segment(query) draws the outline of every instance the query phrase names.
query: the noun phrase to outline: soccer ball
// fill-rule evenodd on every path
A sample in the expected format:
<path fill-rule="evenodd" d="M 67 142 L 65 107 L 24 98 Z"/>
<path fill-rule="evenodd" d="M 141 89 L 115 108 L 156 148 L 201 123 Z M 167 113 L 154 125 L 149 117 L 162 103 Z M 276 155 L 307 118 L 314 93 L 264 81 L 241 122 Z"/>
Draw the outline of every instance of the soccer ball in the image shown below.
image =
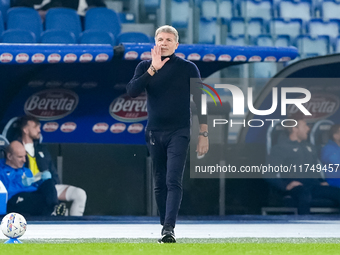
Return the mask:
<path fill-rule="evenodd" d="M 25 219 L 21 214 L 15 213 L 8 213 L 2 220 L 1 225 L 1 229 L 4 235 L 9 238 L 18 238 L 22 236 L 25 232 L 27 227 L 27 224 Z"/>

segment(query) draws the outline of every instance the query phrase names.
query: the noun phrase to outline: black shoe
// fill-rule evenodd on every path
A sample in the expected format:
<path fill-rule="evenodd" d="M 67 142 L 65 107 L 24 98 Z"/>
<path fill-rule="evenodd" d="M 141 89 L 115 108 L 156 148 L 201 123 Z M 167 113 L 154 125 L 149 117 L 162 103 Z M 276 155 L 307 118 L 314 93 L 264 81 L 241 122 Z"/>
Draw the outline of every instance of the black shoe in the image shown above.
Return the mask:
<path fill-rule="evenodd" d="M 158 243 L 176 243 L 176 240 L 174 232 L 174 227 L 173 227 L 170 225 L 164 225 L 164 226 L 161 232 L 162 237 L 158 241 Z"/>
<path fill-rule="evenodd" d="M 66 204 L 64 203 L 59 203 L 61 204 L 56 205 L 54 209 L 54 210 L 51 215 L 54 216 L 65 216 L 66 212 Z"/>

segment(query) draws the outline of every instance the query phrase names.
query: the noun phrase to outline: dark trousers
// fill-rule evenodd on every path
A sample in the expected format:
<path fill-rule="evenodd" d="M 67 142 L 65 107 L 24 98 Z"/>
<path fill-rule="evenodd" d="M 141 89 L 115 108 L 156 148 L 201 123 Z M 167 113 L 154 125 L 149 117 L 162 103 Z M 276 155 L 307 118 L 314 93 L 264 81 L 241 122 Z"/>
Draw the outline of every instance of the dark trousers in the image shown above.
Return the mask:
<path fill-rule="evenodd" d="M 59 202 L 57 196 L 57 192 L 55 188 L 55 185 L 52 179 L 45 180 L 39 187 L 37 191 L 31 192 L 22 192 L 15 195 L 8 200 L 7 207 L 7 212 L 16 212 L 24 215 L 44 215 L 49 216 L 53 212 L 54 208 Z"/>
<path fill-rule="evenodd" d="M 190 128 L 183 128 L 172 131 L 146 131 L 146 138 L 147 144 L 151 157 L 153 165 L 153 172 L 155 187 L 155 195 L 159 213 L 160 215 L 160 221 L 161 225 L 169 224 L 175 227 L 176 220 L 182 199 L 182 182 L 188 148 L 190 137 Z"/>
<path fill-rule="evenodd" d="M 309 214 L 310 212 L 311 203 L 312 199 L 328 199 L 333 201 L 337 203 L 338 207 L 340 204 L 340 188 L 329 186 L 313 185 L 315 186 L 308 187 L 302 186 L 298 186 L 289 191 L 288 194 L 292 197 L 294 201 L 297 205 L 298 210 L 298 214 Z"/>

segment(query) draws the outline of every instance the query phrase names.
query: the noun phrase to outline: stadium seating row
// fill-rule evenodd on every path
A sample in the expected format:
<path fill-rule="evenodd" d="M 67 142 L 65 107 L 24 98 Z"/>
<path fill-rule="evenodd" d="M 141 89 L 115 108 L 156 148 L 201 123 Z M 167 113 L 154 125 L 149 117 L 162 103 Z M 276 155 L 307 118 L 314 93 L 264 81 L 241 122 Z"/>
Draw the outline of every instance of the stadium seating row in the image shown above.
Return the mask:
<path fill-rule="evenodd" d="M 200 18 L 208 20 L 220 18 L 227 21 L 235 17 L 242 18 L 261 18 L 266 21 L 277 18 L 280 18 L 286 20 L 297 19 L 301 19 L 302 22 L 306 22 L 316 18 L 321 18 L 325 21 L 333 19 L 339 19 L 340 7 L 340 2 L 335 0 L 325 0 L 321 1 L 315 0 L 283 0 L 279 1 L 275 0 L 263 0 L 259 1 L 255 0 L 220 0 L 219 3 L 215 0 L 201 0 L 199 7 L 200 7 Z M 187 27 L 190 13 L 189 10 L 190 9 L 189 0 L 172 0 L 171 6 L 172 10 L 172 25 L 180 28 Z M 159 3 L 159 0 L 149 2 L 154 4 Z"/>
<path fill-rule="evenodd" d="M 118 15 L 115 11 L 102 7 L 90 9 L 86 14 L 85 18 L 84 31 L 83 31 L 80 18 L 75 10 L 66 8 L 53 8 L 47 11 L 44 25 L 46 29 L 43 29 L 43 24 L 38 12 L 32 8 L 20 7 L 17 7 L 8 9 L 5 21 L 0 20 L 0 31 L 2 35 L 1 42 L 8 43 L 87 43 L 105 43 L 113 45 L 125 42 L 150 42 L 150 38 L 146 34 L 133 32 L 127 33 L 121 33 L 121 27 Z"/>
<path fill-rule="evenodd" d="M 254 18 L 247 21 L 243 18 L 233 18 L 224 26 L 219 26 L 216 20 L 209 20 L 201 19 L 199 26 L 199 43 L 214 44 L 220 30 L 225 28 L 226 36 L 224 40 L 223 37 L 221 43 L 230 45 L 234 44 L 239 45 L 280 46 L 288 47 L 289 46 L 297 46 L 302 55 L 314 53 L 311 55 L 321 55 L 340 51 L 339 44 L 339 36 L 340 20 L 332 20 L 325 22 L 320 19 L 313 19 L 304 26 L 302 20 L 296 19 L 288 21 L 281 19 L 274 19 L 267 22 L 260 18 Z M 312 47 L 315 45 L 315 49 L 301 50 Z M 301 46 L 307 44 L 311 46 Z M 320 48 L 320 42 L 323 46 Z"/>
<path fill-rule="evenodd" d="M 307 21 L 313 18 L 322 18 L 326 20 L 331 19 L 337 19 L 340 9 L 340 5 L 339 1 L 333 0 L 325 0 L 321 1 L 313 0 L 263 0 L 259 1 L 255 0 L 223 0 L 219 1 L 213 0 L 202 0 L 200 6 L 201 17 L 207 19 L 221 17 L 219 18 L 229 19 L 233 17 L 263 18 L 267 20 L 278 17 L 286 19 L 299 18 L 305 21 Z M 188 2 L 188 0 L 182 0 L 179 2 Z M 173 0 L 173 2 L 177 2 L 180 0 Z"/>
<path fill-rule="evenodd" d="M 307 57 L 330 54 L 328 53 L 340 52 L 340 37 L 336 38 L 335 45 L 332 45 L 328 36 L 321 36 L 313 37 L 306 35 L 300 35 L 296 38 L 294 43 L 291 43 L 290 37 L 283 35 L 275 37 L 268 35 L 260 35 L 254 38 L 246 38 L 243 34 L 238 36 L 227 36 L 226 41 L 226 45 L 234 45 L 243 46 L 250 45 L 265 46 L 288 47 L 292 45 L 297 47 L 299 51 L 300 57 Z"/>

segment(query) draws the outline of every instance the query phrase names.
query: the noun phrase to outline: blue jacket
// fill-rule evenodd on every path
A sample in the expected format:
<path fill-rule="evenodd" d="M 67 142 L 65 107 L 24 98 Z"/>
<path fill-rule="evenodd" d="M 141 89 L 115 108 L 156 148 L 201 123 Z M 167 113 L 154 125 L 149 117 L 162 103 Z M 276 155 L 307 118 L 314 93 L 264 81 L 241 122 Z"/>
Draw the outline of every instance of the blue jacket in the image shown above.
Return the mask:
<path fill-rule="evenodd" d="M 334 141 L 330 140 L 329 140 L 327 144 L 322 148 L 321 155 L 321 160 L 323 164 L 327 165 L 328 170 L 325 174 L 326 179 L 328 183 L 332 186 L 340 187 L 340 165 L 339 166 L 336 172 L 335 171 L 335 170 L 337 166 L 333 165 L 333 171 L 329 172 L 331 169 L 328 164 L 340 164 L 340 148 Z"/>
<path fill-rule="evenodd" d="M 33 186 L 24 186 L 22 182 L 22 177 L 24 173 L 25 173 L 27 177 L 33 177 L 32 173 L 29 169 L 24 167 L 19 169 L 14 169 L 6 164 L 4 159 L 0 159 L 0 179 L 3 183 L 7 190 L 8 194 L 8 199 L 9 199 L 15 195 L 22 192 L 33 192 L 37 190 L 37 187 Z"/>

